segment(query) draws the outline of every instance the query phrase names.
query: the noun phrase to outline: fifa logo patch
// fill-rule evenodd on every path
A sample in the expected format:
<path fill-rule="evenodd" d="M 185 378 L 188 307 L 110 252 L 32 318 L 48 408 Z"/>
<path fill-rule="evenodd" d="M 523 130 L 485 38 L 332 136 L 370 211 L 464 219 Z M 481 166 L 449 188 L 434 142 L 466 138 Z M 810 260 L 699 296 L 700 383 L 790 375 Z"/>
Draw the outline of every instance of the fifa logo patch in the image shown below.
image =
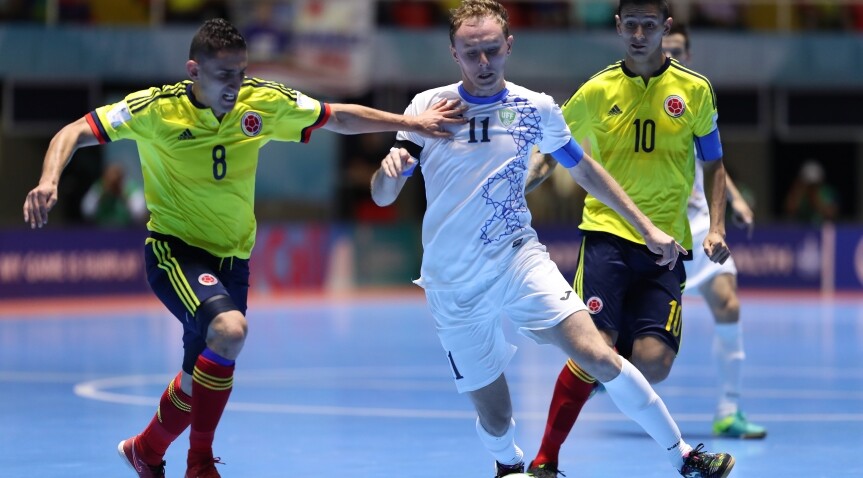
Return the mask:
<path fill-rule="evenodd" d="M 675 95 L 670 95 L 672 96 L 667 97 L 664 103 L 664 110 L 669 116 L 673 118 L 677 118 L 683 115 L 686 109 L 685 101 L 679 96 Z"/>
<path fill-rule="evenodd" d="M 198 282 L 205 286 L 210 286 L 214 285 L 218 283 L 218 279 L 213 275 L 208 273 L 203 273 L 198 278 Z"/>
<path fill-rule="evenodd" d="M 603 301 L 599 297 L 593 296 L 586 301 L 586 305 L 589 313 L 592 315 L 599 313 L 603 308 Z"/>
<path fill-rule="evenodd" d="M 257 112 L 249 111 L 242 116 L 241 125 L 241 129 L 246 136 L 253 137 L 258 135 L 262 129 L 262 118 Z"/>

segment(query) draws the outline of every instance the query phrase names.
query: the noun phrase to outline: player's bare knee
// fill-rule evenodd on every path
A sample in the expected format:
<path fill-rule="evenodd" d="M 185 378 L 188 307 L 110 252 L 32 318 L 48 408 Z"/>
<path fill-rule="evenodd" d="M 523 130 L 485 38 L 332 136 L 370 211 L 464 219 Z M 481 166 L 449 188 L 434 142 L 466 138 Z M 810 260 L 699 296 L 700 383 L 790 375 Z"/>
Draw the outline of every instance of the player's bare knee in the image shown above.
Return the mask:
<path fill-rule="evenodd" d="M 740 303 L 737 295 L 736 278 L 730 274 L 720 274 L 714 278 L 711 282 L 702 284 L 701 289 L 702 294 L 707 302 L 717 323 L 736 323 L 739 319 Z"/>
<path fill-rule="evenodd" d="M 656 384 L 665 380 L 669 374 L 673 364 L 673 357 L 663 356 L 642 357 L 635 355 L 630 359 L 633 364 L 642 374 L 649 383 Z"/>
<path fill-rule="evenodd" d="M 665 380 L 668 376 L 671 369 L 660 362 L 652 362 L 645 364 L 639 364 L 637 367 L 642 373 L 647 381 L 652 384 L 656 384 Z"/>
<path fill-rule="evenodd" d="M 731 296 L 721 304 L 715 314 L 716 321 L 720 323 L 735 323 L 739 321 L 740 305 L 738 298 L 735 296 Z"/>
<path fill-rule="evenodd" d="M 738 298 L 733 294 L 712 295 L 708 300 L 708 304 L 717 323 L 736 323 L 739 319 L 739 314 L 740 306 Z"/>
<path fill-rule="evenodd" d="M 192 375 L 184 371 L 183 370 L 180 382 L 180 387 L 183 392 L 188 396 L 192 396 L 192 392 L 193 386 L 192 387 L 193 380 Z"/>
<path fill-rule="evenodd" d="M 210 325 L 210 332 L 218 337 L 220 341 L 228 345 L 237 345 L 243 343 L 247 335 L 248 327 L 246 318 L 237 310 L 223 312 L 217 315 Z"/>
<path fill-rule="evenodd" d="M 206 300 L 200 305 L 196 314 L 196 319 L 200 332 L 206 339 L 207 346 L 219 354 L 232 359 L 236 357 L 243 345 L 247 332 L 248 326 L 245 317 L 237 308 L 229 297 L 225 295 L 217 295 Z"/>
<path fill-rule="evenodd" d="M 676 355 L 675 351 L 659 338 L 651 335 L 639 337 L 635 342 L 630 360 L 632 363 L 645 377 L 651 384 L 655 384 L 664 381 L 669 374 L 674 362 Z"/>

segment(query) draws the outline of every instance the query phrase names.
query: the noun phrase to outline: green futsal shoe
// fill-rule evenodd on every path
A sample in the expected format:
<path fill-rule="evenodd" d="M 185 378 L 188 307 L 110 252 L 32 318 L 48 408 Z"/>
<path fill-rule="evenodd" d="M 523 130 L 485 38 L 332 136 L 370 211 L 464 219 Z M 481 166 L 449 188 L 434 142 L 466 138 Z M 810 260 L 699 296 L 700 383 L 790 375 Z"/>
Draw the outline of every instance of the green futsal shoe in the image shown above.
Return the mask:
<path fill-rule="evenodd" d="M 527 474 L 536 478 L 557 478 L 559 474 L 562 478 L 566 476 L 564 473 L 557 469 L 557 463 L 552 463 L 536 464 L 532 461 L 527 469 Z"/>
<path fill-rule="evenodd" d="M 720 437 L 744 439 L 761 439 L 765 438 L 767 433 L 764 427 L 749 422 L 743 413 L 739 411 L 734 414 L 714 420 L 713 425 L 713 434 Z"/>

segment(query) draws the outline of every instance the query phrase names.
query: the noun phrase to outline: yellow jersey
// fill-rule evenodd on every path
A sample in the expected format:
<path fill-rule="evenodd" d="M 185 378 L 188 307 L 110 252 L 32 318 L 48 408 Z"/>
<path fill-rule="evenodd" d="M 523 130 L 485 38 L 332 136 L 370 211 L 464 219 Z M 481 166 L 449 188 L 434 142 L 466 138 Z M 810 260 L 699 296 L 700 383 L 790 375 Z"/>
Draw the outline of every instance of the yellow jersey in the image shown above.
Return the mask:
<path fill-rule="evenodd" d="M 247 77 L 240 89 L 235 107 L 219 121 L 210 110 L 194 99 L 191 81 L 134 92 L 118 103 L 97 108 L 86 117 L 93 132 L 102 143 L 124 139 L 136 140 L 143 173 L 145 198 L 150 213 L 149 230 L 176 237 L 193 246 L 201 248 L 218 257 L 249 258 L 255 242 L 256 224 L 254 213 L 255 178 L 260 148 L 271 140 L 307 142 L 312 131 L 326 123 L 329 116 L 329 106 L 278 83 Z"/>
<path fill-rule="evenodd" d="M 589 141 L 591 156 L 609 172 L 645 215 L 659 228 L 673 237 L 689 251 L 693 246 L 687 215 L 687 202 L 693 186 L 695 166 L 694 138 L 704 136 L 716 130 L 717 109 L 714 90 L 707 78 L 685 67 L 675 60 L 669 59 L 647 82 L 629 70 L 622 61 L 609 66 L 586 81 L 561 108 L 575 141 Z M 646 243 L 636 229 L 616 212 L 589 194 L 586 199 L 580 230 L 607 232 L 637 243 Z"/>

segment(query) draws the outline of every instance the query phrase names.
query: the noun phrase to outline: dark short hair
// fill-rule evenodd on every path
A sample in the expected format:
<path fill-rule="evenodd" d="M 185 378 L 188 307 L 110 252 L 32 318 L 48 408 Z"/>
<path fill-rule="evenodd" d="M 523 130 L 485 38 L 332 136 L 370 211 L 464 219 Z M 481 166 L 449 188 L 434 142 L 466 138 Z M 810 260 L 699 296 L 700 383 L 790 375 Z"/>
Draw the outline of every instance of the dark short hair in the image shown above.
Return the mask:
<path fill-rule="evenodd" d="M 458 8 L 450 9 L 450 36 L 451 44 L 454 44 L 455 33 L 466 20 L 473 18 L 489 16 L 493 17 L 501 26 L 505 37 L 509 37 L 509 28 L 508 13 L 505 7 L 496 0 L 464 0 Z"/>
<path fill-rule="evenodd" d="M 221 18 L 214 18 L 206 21 L 197 31 L 192 40 L 189 54 L 189 58 L 196 61 L 204 57 L 213 57 L 219 52 L 229 50 L 246 50 L 246 42 L 239 30 L 226 20 Z"/>
<path fill-rule="evenodd" d="M 617 11 L 617 15 L 620 15 L 622 10 L 626 6 L 635 5 L 639 6 L 646 5 L 653 5 L 659 8 L 663 20 L 664 20 L 670 17 L 670 8 L 667 0 L 619 0 L 619 5 Z"/>
<path fill-rule="evenodd" d="M 674 22 L 671 27 L 669 31 L 669 35 L 678 34 L 682 35 L 684 37 L 685 41 L 684 47 L 687 52 L 690 50 L 690 38 L 688 29 L 686 25 L 687 24 Z"/>

